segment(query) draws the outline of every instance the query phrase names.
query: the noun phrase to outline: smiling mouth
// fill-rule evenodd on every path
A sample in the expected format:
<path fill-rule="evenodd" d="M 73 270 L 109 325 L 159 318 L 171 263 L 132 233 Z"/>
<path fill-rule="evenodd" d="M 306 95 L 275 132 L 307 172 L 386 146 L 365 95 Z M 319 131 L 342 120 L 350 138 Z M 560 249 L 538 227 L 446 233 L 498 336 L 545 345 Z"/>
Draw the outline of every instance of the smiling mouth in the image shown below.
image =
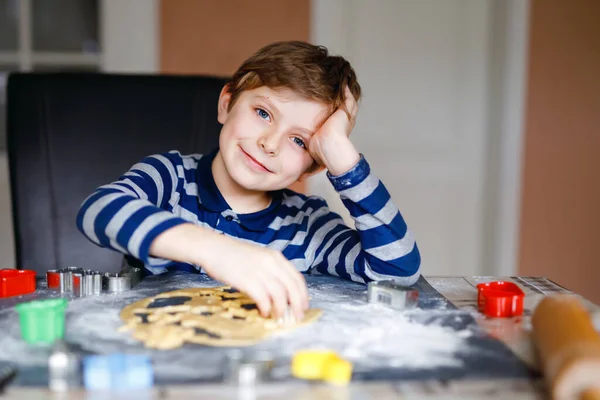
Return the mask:
<path fill-rule="evenodd" d="M 257 160 L 248 153 L 242 148 L 240 146 L 240 148 L 245 155 L 246 153 L 246 157 L 247 156 L 254 162 L 263 168 L 268 172 L 273 173 L 273 172 L 264 165 Z"/>

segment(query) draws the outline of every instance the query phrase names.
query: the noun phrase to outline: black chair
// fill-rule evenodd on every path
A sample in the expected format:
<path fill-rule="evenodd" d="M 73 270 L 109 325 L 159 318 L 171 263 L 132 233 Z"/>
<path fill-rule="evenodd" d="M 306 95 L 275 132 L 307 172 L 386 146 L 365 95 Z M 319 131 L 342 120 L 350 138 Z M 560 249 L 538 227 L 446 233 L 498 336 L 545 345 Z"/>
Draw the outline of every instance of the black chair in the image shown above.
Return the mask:
<path fill-rule="evenodd" d="M 126 75 L 66 73 L 44 74 L 15 73 L 9 76 L 7 88 L 7 138 L 17 267 L 36 270 L 40 276 L 47 270 L 70 265 L 107 272 L 119 271 L 124 257 L 119 253 L 98 247 L 87 240 L 76 228 L 75 218 L 81 203 L 96 187 L 114 180 L 139 160 L 148 155 L 176 149 L 184 153 L 206 153 L 218 146 L 218 135 L 221 127 L 217 120 L 217 99 L 226 80 L 219 78 L 194 76 Z"/>

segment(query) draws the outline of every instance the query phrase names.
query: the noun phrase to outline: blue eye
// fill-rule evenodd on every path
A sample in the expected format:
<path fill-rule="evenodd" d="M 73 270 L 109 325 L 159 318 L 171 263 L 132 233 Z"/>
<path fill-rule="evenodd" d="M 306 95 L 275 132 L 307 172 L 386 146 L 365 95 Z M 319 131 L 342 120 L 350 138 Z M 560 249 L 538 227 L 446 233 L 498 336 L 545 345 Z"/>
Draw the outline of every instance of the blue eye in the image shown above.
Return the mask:
<path fill-rule="evenodd" d="M 256 111 L 259 117 L 266 120 L 270 120 L 270 116 L 268 113 L 268 112 L 261 108 L 256 108 Z"/>
<path fill-rule="evenodd" d="M 303 140 L 297 137 L 294 137 L 293 139 L 294 143 L 303 148 L 306 148 L 306 145 Z"/>

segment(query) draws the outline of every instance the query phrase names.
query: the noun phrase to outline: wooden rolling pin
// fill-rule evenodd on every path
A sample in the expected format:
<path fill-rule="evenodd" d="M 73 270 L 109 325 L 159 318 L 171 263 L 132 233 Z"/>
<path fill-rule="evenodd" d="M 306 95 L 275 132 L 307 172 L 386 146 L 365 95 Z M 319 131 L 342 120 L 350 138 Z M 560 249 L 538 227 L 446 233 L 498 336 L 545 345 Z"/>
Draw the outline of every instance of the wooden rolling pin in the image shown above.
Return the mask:
<path fill-rule="evenodd" d="M 577 297 L 573 295 L 552 295 L 544 298 L 533 312 L 532 321 L 532 338 L 536 348 L 539 361 L 552 398 L 558 400 L 569 400 L 573 399 L 582 400 L 600 400 L 600 336 L 595 330 L 589 314 Z"/>

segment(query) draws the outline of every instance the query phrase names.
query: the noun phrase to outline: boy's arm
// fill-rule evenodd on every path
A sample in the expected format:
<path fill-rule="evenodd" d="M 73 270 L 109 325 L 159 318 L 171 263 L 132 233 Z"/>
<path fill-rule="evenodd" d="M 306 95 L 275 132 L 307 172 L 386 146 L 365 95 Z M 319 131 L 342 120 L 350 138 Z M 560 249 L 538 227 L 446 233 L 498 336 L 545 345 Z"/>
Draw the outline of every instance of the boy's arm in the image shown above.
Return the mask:
<path fill-rule="evenodd" d="M 183 185 L 178 176 L 185 173 L 184 162 L 179 154 L 173 153 L 151 156 L 136 164 L 117 181 L 99 188 L 83 202 L 77 217 L 77 227 L 88 239 L 98 245 L 131 255 L 150 265 L 163 265 L 176 261 L 202 266 L 207 274 L 246 293 L 255 300 L 262 315 L 282 316 L 290 305 L 297 319 L 301 320 L 304 311 L 308 306 L 308 295 L 304 278 L 280 252 L 250 244 L 220 234 L 179 217 L 165 209 L 169 203 L 178 201 L 178 185 Z M 153 272 L 161 272 L 159 268 L 153 268 Z"/>
<path fill-rule="evenodd" d="M 393 279 L 401 284 L 410 285 L 416 282 L 419 277 L 420 256 L 418 248 L 411 233 L 385 187 L 371 171 L 365 158 L 360 156 L 360 161 L 349 171 L 339 176 L 334 176 L 328 173 L 328 177 L 339 194 L 355 222 L 356 230 L 347 227 L 340 216 L 328 210 L 325 205 L 314 217 L 309 219 L 308 236 L 308 243 L 305 255 L 307 265 L 318 272 L 339 276 L 359 282 L 367 282 L 372 280 Z"/>
<path fill-rule="evenodd" d="M 153 241 L 150 252 L 156 256 L 203 266 L 204 271 L 214 279 L 232 286 L 245 293 L 255 300 L 262 315 L 266 317 L 270 315 L 284 316 L 289 304 L 298 321 L 302 319 L 304 311 L 308 308 L 308 296 L 306 283 L 303 277 L 287 259 L 278 251 L 242 241 L 193 224 L 183 224 L 162 233 Z"/>
<path fill-rule="evenodd" d="M 164 209 L 176 191 L 178 183 L 177 168 L 183 169 L 183 161 L 179 153 L 171 153 L 150 156 L 135 165 L 115 182 L 100 187 L 82 203 L 76 219 L 77 227 L 89 240 L 98 245 L 131 255 L 150 265 L 165 264 L 169 261 L 152 259 L 149 253 L 150 245 L 157 236 L 168 229 L 189 222 Z"/>
<path fill-rule="evenodd" d="M 327 207 L 314 214 L 312 220 L 309 224 L 309 244 L 305 255 L 305 259 L 310 268 L 314 268 L 323 273 L 333 274 L 363 282 L 371 280 L 394 279 L 399 283 L 409 285 L 417 281 L 419 276 L 420 256 L 417 246 L 401 215 L 391 199 L 387 190 L 375 175 L 371 174 L 369 165 L 358 152 L 349 138 L 355 123 L 359 105 L 347 86 L 344 95 L 344 106 L 337 109 L 323 124 L 310 140 L 309 149 L 314 159 L 328 169 L 328 177 L 355 221 L 356 231 L 348 228 L 337 214 L 328 211 Z"/>

